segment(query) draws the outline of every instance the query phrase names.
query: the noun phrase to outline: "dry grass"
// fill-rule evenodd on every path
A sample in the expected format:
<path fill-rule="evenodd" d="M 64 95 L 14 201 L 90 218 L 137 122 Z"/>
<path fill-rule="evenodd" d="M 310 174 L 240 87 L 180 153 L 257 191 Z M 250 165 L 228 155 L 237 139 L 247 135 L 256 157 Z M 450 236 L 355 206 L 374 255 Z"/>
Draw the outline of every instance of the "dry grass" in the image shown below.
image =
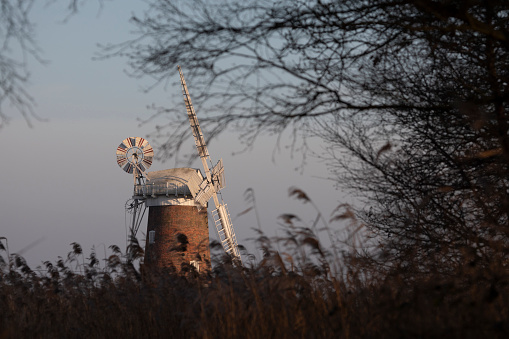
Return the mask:
<path fill-rule="evenodd" d="M 5 262 L 0 273 L 0 338 L 75 338 L 162 337 L 185 338 L 390 338 L 429 337 L 483 338 L 506 337 L 509 331 L 507 320 L 509 309 L 508 278 L 501 266 L 477 267 L 468 265 L 449 277 L 432 274 L 411 280 L 401 270 L 375 271 L 365 258 L 345 253 L 339 262 L 336 256 L 325 252 L 309 230 L 289 227 L 286 239 L 269 240 L 261 235 L 259 244 L 265 254 L 263 260 L 242 268 L 232 266 L 225 257 L 217 257 L 213 272 L 200 275 L 193 272 L 184 277 L 166 273 L 140 272 L 114 247 L 107 265 L 100 269 L 94 253 L 84 262 L 80 246 L 75 244 L 67 259 L 53 264 L 46 261 L 44 270 L 33 272 L 21 257 L 11 256 L 10 265 Z"/>
<path fill-rule="evenodd" d="M 468 257 L 452 266 L 445 260 L 429 260 L 428 264 L 408 254 L 403 260 L 386 260 L 378 245 L 370 248 L 362 225 L 344 203 L 333 214 L 331 222 L 343 221 L 349 223 L 346 234 L 338 236 L 316 207 L 317 216 L 309 226 L 296 215 L 281 215 L 284 236 L 270 239 L 260 231 L 256 244 L 263 256 L 259 261 L 244 252 L 244 267 L 237 267 L 222 253 L 220 244 L 211 244 L 213 256 L 213 271 L 199 274 L 193 270 L 181 276 L 170 272 L 149 271 L 139 264 L 143 257 L 143 251 L 133 236 L 126 254 L 116 246 L 110 246 L 111 255 L 102 266 L 93 248 L 87 259 L 80 245 L 74 242 L 67 258 L 54 263 L 44 261 L 44 267 L 32 270 L 21 256 L 12 255 L 8 259 L 6 250 L 0 245 L 0 338 L 116 338 L 121 337 L 230 338 L 506 338 L 509 333 L 509 278 L 504 261 L 480 262 Z M 313 203 L 303 192 L 293 189 L 289 194 L 305 203 Z M 325 247 L 319 239 L 322 234 L 327 236 Z"/>

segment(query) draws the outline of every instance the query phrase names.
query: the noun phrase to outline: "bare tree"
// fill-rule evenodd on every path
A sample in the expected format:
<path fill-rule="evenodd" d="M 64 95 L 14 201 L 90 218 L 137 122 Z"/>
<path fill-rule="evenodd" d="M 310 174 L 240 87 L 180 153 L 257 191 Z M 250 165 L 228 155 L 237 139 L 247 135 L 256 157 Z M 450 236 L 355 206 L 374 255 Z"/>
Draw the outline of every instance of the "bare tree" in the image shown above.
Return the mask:
<path fill-rule="evenodd" d="M 349 150 L 357 166 L 352 166 L 352 157 L 337 158 L 336 166 L 339 181 L 366 194 L 371 208 L 361 214 L 368 225 L 384 238 L 385 259 L 427 273 L 431 270 L 450 271 L 466 263 L 483 266 L 507 261 L 509 209 L 507 178 L 509 161 L 508 136 L 508 83 L 507 4 L 498 1 L 478 2 L 414 1 L 417 16 L 406 17 L 397 11 L 401 23 L 414 23 L 405 27 L 410 35 L 403 39 L 401 49 L 392 51 L 381 50 L 364 67 L 370 76 L 363 86 L 366 92 L 373 93 L 382 101 L 412 103 L 412 108 L 387 108 L 374 115 L 365 115 L 349 120 L 345 129 L 343 122 L 321 124 L 329 141 Z"/>
<path fill-rule="evenodd" d="M 346 118 L 357 112 L 386 107 L 387 105 L 367 97 L 361 86 L 359 74 L 361 64 L 383 46 L 395 48 L 396 43 L 385 35 L 383 26 L 369 25 L 378 12 L 384 11 L 383 7 L 360 1 L 331 2 L 287 1 L 258 1 L 246 3 L 239 1 L 225 1 L 217 4 L 199 0 L 183 3 L 168 1 L 151 1 L 150 10 L 142 16 L 136 16 L 131 19 L 137 28 L 138 37 L 122 44 L 106 46 L 105 55 L 119 55 L 128 57 L 134 76 L 154 77 L 156 84 L 179 79 L 175 75 L 176 64 L 181 62 L 192 84 L 194 78 L 199 79 L 193 83 L 193 99 L 198 106 L 206 104 L 208 119 L 202 119 L 209 130 L 207 134 L 213 137 L 230 126 L 242 131 L 244 141 L 249 144 L 261 133 L 278 133 L 289 128 L 298 131 L 306 130 L 308 123 L 325 116 L 340 115 Z M 171 156 L 180 148 L 182 137 L 189 135 L 180 128 L 185 123 L 185 116 L 168 114 L 170 131 L 161 126 L 156 127 L 161 136 L 169 136 L 161 145 L 166 151 L 163 157 Z M 177 110 L 158 107 L 155 114 L 175 112 Z"/>
<path fill-rule="evenodd" d="M 369 208 L 359 213 L 372 231 L 382 239 L 384 259 L 422 271 L 433 269 L 447 270 L 445 263 L 460 265 L 466 261 L 506 260 L 509 211 L 507 172 L 509 161 L 509 125 L 507 111 L 509 100 L 509 5 L 504 1 L 406 0 L 284 1 L 225 1 L 220 4 L 197 0 L 184 4 L 160 0 L 152 0 L 149 12 L 132 18 L 138 33 L 137 39 L 106 47 L 106 54 L 127 56 L 135 76 L 151 76 L 156 84 L 179 80 L 175 70 L 178 63 L 186 69 L 193 87 L 193 101 L 210 113 L 205 122 L 212 137 L 230 127 L 236 127 L 249 145 L 262 133 L 280 133 L 291 128 L 298 137 L 320 136 L 329 147 L 328 159 L 339 184 L 352 189 L 365 198 Z M 170 114 L 177 109 L 156 108 L 156 115 L 168 113 L 169 125 L 155 127 L 166 157 L 177 153 L 188 129 L 180 129 L 186 116 Z"/>
<path fill-rule="evenodd" d="M 0 0 L 0 42 L 1 46 L 0 53 L 0 128 L 6 124 L 9 119 L 5 106 L 9 105 L 19 112 L 30 125 L 32 118 L 37 118 L 34 108 L 34 101 L 27 88 L 30 76 L 29 66 L 32 61 L 44 63 L 43 53 L 37 43 L 35 26 L 30 16 L 32 10 L 35 4 L 35 0 Z M 48 5 L 58 2 L 66 3 L 69 17 L 77 13 L 80 5 L 87 1 L 71 0 L 58 1 L 54 0 L 47 0 Z M 98 0 L 101 6 L 104 0 Z"/>
<path fill-rule="evenodd" d="M 29 14 L 33 5 L 33 1 L 19 1 L 1 0 L 0 4 L 1 8 L 0 15 L 0 37 L 2 40 L 2 48 L 0 54 L 0 105 L 4 106 L 7 101 L 27 118 L 32 112 L 32 105 L 33 101 L 27 92 L 25 87 L 29 76 L 27 68 L 27 57 L 32 56 L 40 61 L 40 52 L 35 43 L 34 38 L 34 27 L 32 23 L 29 19 Z M 7 122 L 7 117 L 4 112 L 4 108 L 0 106 L 0 126 L 2 126 Z"/>

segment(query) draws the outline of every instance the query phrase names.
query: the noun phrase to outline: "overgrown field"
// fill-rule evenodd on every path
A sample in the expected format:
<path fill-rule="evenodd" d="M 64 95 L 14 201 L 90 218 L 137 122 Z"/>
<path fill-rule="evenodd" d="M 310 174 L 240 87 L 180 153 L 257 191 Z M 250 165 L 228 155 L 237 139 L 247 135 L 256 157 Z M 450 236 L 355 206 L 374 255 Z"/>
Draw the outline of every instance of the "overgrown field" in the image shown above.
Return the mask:
<path fill-rule="evenodd" d="M 428 337 L 469 338 L 501 338 L 509 335 L 509 278 L 500 263 L 481 267 L 474 262 L 466 263 L 448 274 L 430 272 L 420 275 L 408 274 L 409 269 L 403 266 L 381 267 L 360 249 L 338 252 L 333 245 L 326 251 L 308 228 L 289 227 L 285 239 L 268 239 L 262 235 L 257 242 L 264 254 L 263 259 L 256 261 L 244 255 L 245 267 L 236 267 L 224 256 L 216 255 L 213 271 L 202 275 L 192 271 L 180 276 L 170 272 L 148 272 L 136 263 L 143 253 L 136 243 L 130 247 L 135 260 L 128 260 L 115 245 L 111 247 L 112 254 L 102 265 L 93 252 L 86 259 L 77 243 L 67 257 L 55 263 L 45 262 L 44 267 L 32 270 L 21 257 L 12 254 L 8 262 L 5 250 L 0 275 L 0 338 L 109 338 L 132 337 L 199 338 L 393 338 Z"/>

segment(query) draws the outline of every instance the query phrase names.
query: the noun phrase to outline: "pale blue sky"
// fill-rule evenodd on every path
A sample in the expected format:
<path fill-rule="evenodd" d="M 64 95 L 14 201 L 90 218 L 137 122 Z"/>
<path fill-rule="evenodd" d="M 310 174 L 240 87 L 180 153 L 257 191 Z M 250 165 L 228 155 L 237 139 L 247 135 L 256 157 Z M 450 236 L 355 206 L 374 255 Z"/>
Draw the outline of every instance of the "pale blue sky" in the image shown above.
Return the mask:
<path fill-rule="evenodd" d="M 125 60 L 116 58 L 99 61 L 92 60 L 98 50 L 97 43 L 119 42 L 129 39 L 132 28 L 128 22 L 131 13 L 143 9 L 144 1 L 106 1 L 100 13 L 98 3 L 90 1 L 64 25 L 65 11 L 57 6 L 35 8 L 33 17 L 37 25 L 37 37 L 45 59 L 51 62 L 46 66 L 30 62 L 31 83 L 28 88 L 37 103 L 36 112 L 49 122 L 35 122 L 31 129 L 15 111 L 5 111 L 13 119 L 0 133 L 0 141 L 4 145 L 1 178 L 0 210 L 1 220 L 0 235 L 8 238 L 11 252 L 18 252 L 36 241 L 36 244 L 22 253 L 33 267 L 45 260 L 53 261 L 69 252 L 71 241 L 82 244 L 86 254 L 94 244 L 102 260 L 103 246 L 114 244 L 125 247 L 124 204 L 132 192 L 132 178 L 118 167 L 115 160 L 115 149 L 122 140 L 129 136 L 146 136 L 154 125 L 139 126 L 136 119 L 146 117 L 151 113 L 145 107 L 153 102 L 163 106 L 168 98 L 181 91 L 179 86 L 159 87 L 147 93 L 141 92 L 151 81 L 130 78 L 124 72 L 127 68 Z M 302 175 L 293 169 L 301 164 L 298 154 L 293 158 L 284 152 L 276 153 L 276 162 L 272 161 L 275 140 L 268 138 L 259 140 L 253 151 L 234 156 L 231 154 L 241 149 L 232 133 L 222 137 L 209 148 L 214 163 L 223 157 L 227 186 L 222 195 L 229 207 L 238 241 L 253 250 L 253 244 L 245 239 L 255 237 L 256 221 L 252 212 L 236 219 L 236 215 L 248 207 L 242 195 L 247 188 L 254 188 L 263 229 L 270 235 L 274 235 L 277 228 L 277 216 L 284 213 L 297 213 L 306 220 L 313 220 L 316 216 L 312 207 L 288 198 L 288 188 L 295 185 L 307 192 L 328 216 L 335 206 L 345 201 L 345 197 L 332 187 L 332 182 L 322 179 L 327 176 L 324 165 L 311 160 Z M 156 161 L 150 170 L 157 170 L 174 167 L 174 159 L 169 159 L 164 163 Z M 193 82 L 187 81 L 191 96 L 193 96 Z M 139 234 L 144 233 L 147 222 L 143 222 Z M 211 238 L 217 237 L 211 223 Z M 193 166 L 200 169 L 200 162 L 195 162 Z M 183 102 L 181 114 L 186 114 Z M 175 80 L 179 74 L 175 69 Z"/>

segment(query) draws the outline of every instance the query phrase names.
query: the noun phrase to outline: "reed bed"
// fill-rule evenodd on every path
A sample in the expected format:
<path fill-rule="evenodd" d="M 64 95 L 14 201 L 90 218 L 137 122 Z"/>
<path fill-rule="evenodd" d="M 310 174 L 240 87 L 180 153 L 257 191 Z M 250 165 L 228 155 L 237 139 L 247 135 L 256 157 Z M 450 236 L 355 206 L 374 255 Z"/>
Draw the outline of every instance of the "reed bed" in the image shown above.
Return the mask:
<path fill-rule="evenodd" d="M 507 337 L 509 308 L 508 277 L 502 265 L 481 266 L 467 265 L 449 275 L 434 273 L 409 277 L 402 268 L 381 269 L 374 266 L 367 256 L 344 251 L 339 258 L 332 250 L 325 251 L 309 228 L 290 227 L 284 238 L 270 239 L 261 234 L 258 242 L 263 254 L 262 260 L 248 259 L 243 267 L 236 266 L 227 258 L 217 253 L 212 271 L 204 273 L 190 271 L 184 274 L 151 271 L 138 264 L 144 254 L 136 243 L 130 247 L 138 250 L 123 254 L 117 246 L 110 247 L 112 253 L 102 268 L 93 250 L 86 260 L 79 244 L 75 244 L 66 258 L 55 263 L 47 262 L 38 269 L 31 269 L 22 257 L 12 254 L 9 259 L 3 250 L 0 274 L 0 338 L 116 338 L 120 337 L 227 338 L 408 338 L 416 337 L 485 338 Z"/>

